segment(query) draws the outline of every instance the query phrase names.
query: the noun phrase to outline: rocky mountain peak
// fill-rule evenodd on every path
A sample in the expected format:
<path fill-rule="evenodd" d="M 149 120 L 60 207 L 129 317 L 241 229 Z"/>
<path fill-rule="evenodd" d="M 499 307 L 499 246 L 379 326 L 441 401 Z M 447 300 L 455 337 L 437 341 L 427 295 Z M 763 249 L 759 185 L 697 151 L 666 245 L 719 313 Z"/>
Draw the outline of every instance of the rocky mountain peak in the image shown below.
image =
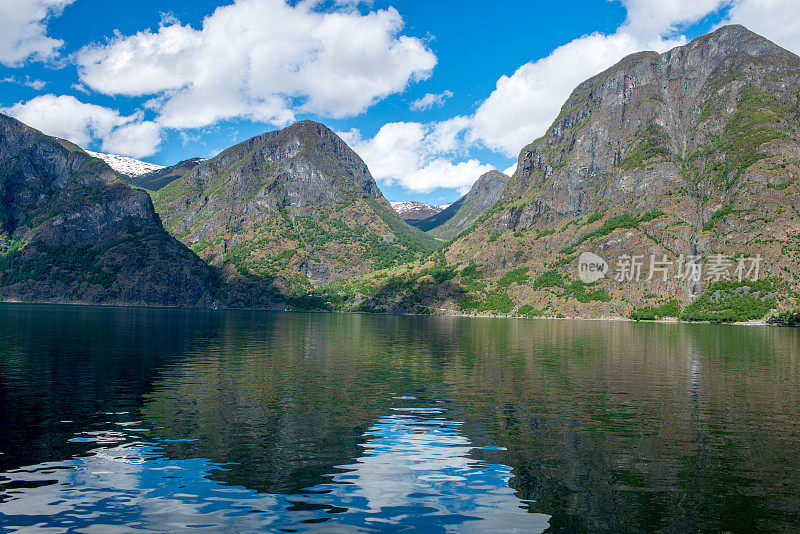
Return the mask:
<path fill-rule="evenodd" d="M 438 238 L 448 240 L 468 229 L 495 204 L 502 194 L 510 178 L 495 169 L 484 174 L 474 183 L 469 192 L 441 212 L 421 221 L 412 221 L 413 225 Z"/>
<path fill-rule="evenodd" d="M 185 176 L 184 184 L 189 187 L 189 196 L 200 195 L 219 179 L 225 182 L 224 192 L 219 188 L 214 189 L 229 198 L 231 207 L 260 193 L 256 209 L 274 212 L 284 210 L 291 214 L 302 215 L 333 209 L 337 206 L 363 196 L 374 198 L 386 202 L 367 167 L 358 155 L 330 129 L 314 121 L 301 121 L 281 130 L 264 133 L 229 148 L 210 160 L 201 163 Z"/>
<path fill-rule="evenodd" d="M 155 206 L 168 229 L 203 258 L 216 264 L 235 267 L 236 272 L 266 284 L 277 278 L 280 292 L 304 284 L 322 285 L 330 281 L 365 272 L 375 265 L 391 264 L 402 258 L 413 258 L 434 246 L 434 239 L 407 225 L 392 209 L 359 156 L 329 128 L 312 121 L 302 121 L 281 130 L 262 134 L 231 147 L 210 160 L 201 163 L 154 194 Z"/>
<path fill-rule="evenodd" d="M 510 199 L 552 182 L 552 186 L 534 195 L 541 200 L 521 215 L 522 220 L 534 221 L 547 205 L 559 213 L 582 213 L 605 203 L 614 204 L 636 200 L 642 210 L 650 206 L 657 192 L 678 186 L 682 179 L 681 162 L 725 133 L 726 125 L 749 94 L 768 95 L 790 107 L 797 104 L 797 86 L 800 79 L 800 58 L 740 25 L 724 27 L 664 53 L 644 52 L 629 56 L 614 66 L 580 84 L 574 91 L 545 135 L 522 150 L 517 171 L 505 194 Z M 658 163 L 662 171 L 657 179 L 647 162 Z"/>
<path fill-rule="evenodd" d="M 209 268 L 165 232 L 147 193 L 130 188 L 103 160 L 91 156 L 72 143 L 48 136 L 0 113 L 0 299 L 17 299 L 43 301 L 179 305 L 208 305 L 213 301 L 215 290 L 213 275 Z"/>
<path fill-rule="evenodd" d="M 505 186 L 510 177 L 499 171 L 495 170 L 491 170 L 479 177 L 472 187 L 470 193 L 475 193 L 483 189 L 496 187 L 499 185 Z"/>

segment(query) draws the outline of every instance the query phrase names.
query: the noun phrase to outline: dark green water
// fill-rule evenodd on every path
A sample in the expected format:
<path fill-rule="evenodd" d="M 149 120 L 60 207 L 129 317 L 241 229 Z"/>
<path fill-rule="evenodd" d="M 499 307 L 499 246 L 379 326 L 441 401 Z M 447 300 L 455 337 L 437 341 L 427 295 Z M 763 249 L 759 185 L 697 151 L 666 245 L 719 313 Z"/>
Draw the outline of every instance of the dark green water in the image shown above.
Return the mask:
<path fill-rule="evenodd" d="M 51 528 L 53 532 L 148 531 L 248 532 L 253 531 L 592 532 L 799 531 L 800 520 L 800 331 L 791 329 L 559 321 L 422 318 L 347 315 L 177 311 L 0 305 L 0 532 Z"/>

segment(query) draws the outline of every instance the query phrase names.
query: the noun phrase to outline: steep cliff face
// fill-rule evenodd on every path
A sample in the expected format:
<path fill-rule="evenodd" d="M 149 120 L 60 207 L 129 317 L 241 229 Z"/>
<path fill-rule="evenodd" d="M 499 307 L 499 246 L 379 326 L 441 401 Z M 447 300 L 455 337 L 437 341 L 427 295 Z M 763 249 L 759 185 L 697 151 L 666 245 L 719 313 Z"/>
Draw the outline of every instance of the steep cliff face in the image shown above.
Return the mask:
<path fill-rule="evenodd" d="M 508 176 L 498 171 L 490 171 L 481 176 L 473 185 L 469 192 L 442 212 L 413 224 L 429 234 L 446 241 L 451 239 L 463 232 L 470 229 L 477 220 L 490 210 L 501 196 L 509 180 Z"/>
<path fill-rule="evenodd" d="M 164 231 L 147 194 L 132 189 L 105 163 L 66 141 L 46 136 L 10 117 L 0 114 L 0 298 L 7 300 L 60 301 L 164 305 L 205 306 L 213 304 L 216 290 L 213 272 L 193 254 Z"/>
<path fill-rule="evenodd" d="M 410 224 L 415 225 L 416 222 L 426 219 L 440 213 L 450 205 L 433 205 L 421 202 L 413 201 L 390 201 L 390 205 L 401 218 Z"/>
<path fill-rule="evenodd" d="M 741 26 L 727 26 L 663 54 L 639 52 L 576 87 L 547 133 L 521 151 L 517 169 L 496 205 L 469 232 L 452 243 L 437 260 L 438 277 L 446 282 L 412 291 L 414 303 L 452 310 L 594 317 L 621 316 L 681 316 L 695 320 L 759 319 L 775 308 L 796 306 L 800 277 L 800 71 L 800 58 Z M 609 264 L 608 274 L 593 284 L 579 279 L 579 257 L 584 252 L 596 253 Z M 737 279 L 736 270 L 742 259 L 759 259 L 758 282 Z M 686 276 L 686 260 L 700 265 L 699 275 Z M 665 260 L 666 272 L 651 270 L 652 260 Z M 631 256 L 641 263 L 636 273 L 629 273 Z M 711 268 L 722 264 L 724 273 Z"/>
<path fill-rule="evenodd" d="M 226 267 L 229 273 L 272 284 L 276 291 L 302 292 L 316 286 L 417 257 L 435 246 L 434 240 L 400 219 L 383 196 L 362 160 L 333 132 L 321 124 L 305 120 L 280 131 L 266 133 L 239 144 L 200 164 L 186 175 L 163 188 L 154 195 L 155 205 L 170 232 L 210 263 Z"/>
<path fill-rule="evenodd" d="M 506 193 L 505 200 L 530 198 L 539 201 L 526 204 L 508 221 L 513 227 L 533 224 L 548 207 L 558 214 L 577 215 L 599 207 L 629 205 L 642 211 L 663 205 L 662 195 L 677 187 L 691 186 L 699 201 L 720 201 L 747 180 L 746 171 L 758 160 L 781 153 L 783 143 L 773 142 L 795 134 L 800 63 L 798 57 L 741 26 L 729 26 L 660 55 L 648 51 L 634 55 L 578 86 L 545 136 L 521 150 L 518 169 Z M 711 205 L 696 214 L 707 221 Z"/>
<path fill-rule="evenodd" d="M 660 55 L 652 52 L 636 53 L 577 87 L 546 135 L 521 150 L 517 170 L 493 212 L 481 227 L 448 250 L 450 261 L 483 263 L 485 272 L 500 274 L 521 265 L 530 266 L 531 280 L 554 265 L 566 281 L 577 274 L 575 254 L 590 250 L 612 261 L 624 255 L 666 255 L 675 261 L 682 255 L 763 257 L 761 276 L 775 276 L 787 283 L 785 295 L 792 295 L 790 287 L 797 284 L 800 229 L 798 177 L 800 173 L 800 58 L 741 26 L 728 26 Z M 560 309 L 571 314 L 627 314 L 631 309 L 674 298 L 688 305 L 709 286 L 708 280 L 686 280 L 670 275 L 667 280 L 622 284 L 604 280 L 600 282 L 611 297 L 606 303 L 560 303 Z M 515 299 L 555 301 L 545 290 L 523 297 L 524 287 L 519 287 Z"/>
<path fill-rule="evenodd" d="M 174 165 L 154 170 L 135 176 L 123 176 L 122 178 L 135 186 L 152 191 L 156 191 L 167 185 L 173 181 L 185 175 L 205 160 L 201 158 L 193 158 L 179 162 Z"/>

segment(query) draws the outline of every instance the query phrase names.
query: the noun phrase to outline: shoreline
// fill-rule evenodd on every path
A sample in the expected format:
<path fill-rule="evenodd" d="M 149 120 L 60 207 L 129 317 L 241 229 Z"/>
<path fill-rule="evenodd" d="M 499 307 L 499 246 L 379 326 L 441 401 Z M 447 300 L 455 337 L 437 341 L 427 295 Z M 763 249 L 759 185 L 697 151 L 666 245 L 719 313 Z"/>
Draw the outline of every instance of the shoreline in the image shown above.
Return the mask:
<path fill-rule="evenodd" d="M 743 326 L 793 327 L 789 325 L 773 324 L 764 319 L 729 323 L 722 323 L 694 321 L 690 322 L 682 321 L 672 318 L 648 320 L 636 320 L 620 316 L 583 317 L 579 316 L 563 317 L 536 316 L 532 317 L 513 315 L 466 314 L 440 308 L 435 309 L 446 313 L 439 313 L 424 314 L 389 312 L 378 313 L 359 311 L 325 310 L 296 310 L 283 308 L 229 307 L 202 307 L 141 304 L 109 303 L 66 302 L 60 301 L 28 301 L 5 299 L 0 299 L 0 305 L 62 306 L 66 307 L 73 306 L 87 308 L 145 309 L 152 310 L 225 312 L 234 311 L 258 312 L 297 313 L 328 313 L 362 315 L 420 317 L 444 317 L 486 319 L 549 320 L 593 321 L 598 322 L 622 322 L 652 324 L 696 325 Z"/>

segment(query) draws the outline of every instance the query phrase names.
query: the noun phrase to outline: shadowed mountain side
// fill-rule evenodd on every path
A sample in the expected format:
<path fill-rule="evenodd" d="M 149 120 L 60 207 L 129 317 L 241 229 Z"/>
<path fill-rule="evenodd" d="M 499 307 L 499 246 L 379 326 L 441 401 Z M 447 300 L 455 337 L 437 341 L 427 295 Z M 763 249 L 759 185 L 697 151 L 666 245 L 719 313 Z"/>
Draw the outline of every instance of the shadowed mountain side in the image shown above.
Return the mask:
<path fill-rule="evenodd" d="M 156 191 L 167 185 L 173 181 L 183 176 L 205 160 L 202 158 L 192 158 L 180 162 L 174 165 L 153 171 L 137 176 L 128 177 L 124 175 L 124 179 L 133 185 L 152 191 Z"/>
<path fill-rule="evenodd" d="M 509 179 L 508 176 L 498 171 L 491 171 L 481 176 L 473 185 L 469 192 L 440 213 L 419 221 L 409 221 L 409 223 L 435 237 L 447 241 L 467 230 L 482 216 L 489 211 L 500 197 Z"/>
<path fill-rule="evenodd" d="M 436 246 L 435 239 L 408 225 L 392 210 L 362 160 L 333 132 L 322 124 L 304 120 L 280 131 L 266 133 L 227 149 L 213 159 L 201 163 L 184 176 L 168 184 L 153 195 L 155 205 L 170 232 L 208 262 L 223 268 L 226 277 L 269 285 L 274 291 L 286 294 L 304 294 L 319 285 L 422 257 Z"/>
<path fill-rule="evenodd" d="M 216 298 L 217 282 L 214 272 L 188 249 L 165 232 L 147 194 L 131 188 L 105 163 L 67 141 L 47 136 L 6 115 L 0 115 L 0 299 L 9 300 L 186 306 L 212 306 Z"/>

